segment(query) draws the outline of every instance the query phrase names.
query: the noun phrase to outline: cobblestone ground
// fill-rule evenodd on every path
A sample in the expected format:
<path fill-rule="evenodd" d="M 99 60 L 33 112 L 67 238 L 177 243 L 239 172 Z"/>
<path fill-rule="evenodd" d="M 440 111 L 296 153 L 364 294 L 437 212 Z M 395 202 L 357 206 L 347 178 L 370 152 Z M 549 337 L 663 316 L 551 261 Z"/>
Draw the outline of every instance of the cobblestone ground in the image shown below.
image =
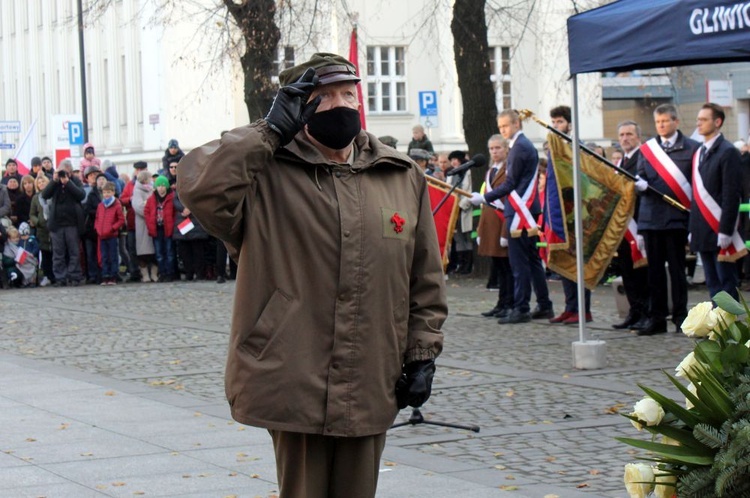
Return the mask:
<path fill-rule="evenodd" d="M 450 280 L 448 289 L 451 314 L 445 325 L 445 350 L 439 361 L 432 397 L 422 411 L 426 419 L 481 426 L 480 433 L 423 424 L 392 429 L 388 444 L 431 456 L 447 458 L 482 469 L 495 469 L 511 489 L 516 481 L 548 484 L 607 497 L 626 497 L 622 482 L 622 466 L 642 454 L 614 440 L 617 436 L 639 437 L 639 433 L 617 411 L 628 411 L 641 396 L 637 382 L 682 399 L 661 370 L 670 372 L 692 348 L 691 340 L 673 333 L 644 338 L 611 329 L 611 324 L 619 320 L 612 288 L 598 287 L 591 298 L 595 321 L 588 328 L 591 338 L 607 341 L 607 368 L 580 372 L 572 368 L 572 342 L 580 339 L 577 327 L 551 325 L 541 320 L 521 325 L 501 325 L 478 314 L 494 305 L 495 294 L 485 291 L 482 281 L 472 279 Z M 0 351 L 50 362 L 128 382 L 142 383 L 167 392 L 184 392 L 213 404 L 224 404 L 223 373 L 234 284 L 218 285 L 212 282 L 184 283 L 164 284 L 131 284 L 102 288 L 96 286 L 0 292 Z M 559 283 L 550 283 L 552 298 L 561 312 L 563 300 Z M 690 305 L 708 298 L 704 287 L 690 291 Z M 409 414 L 405 409 L 398 421 L 405 421 Z"/>

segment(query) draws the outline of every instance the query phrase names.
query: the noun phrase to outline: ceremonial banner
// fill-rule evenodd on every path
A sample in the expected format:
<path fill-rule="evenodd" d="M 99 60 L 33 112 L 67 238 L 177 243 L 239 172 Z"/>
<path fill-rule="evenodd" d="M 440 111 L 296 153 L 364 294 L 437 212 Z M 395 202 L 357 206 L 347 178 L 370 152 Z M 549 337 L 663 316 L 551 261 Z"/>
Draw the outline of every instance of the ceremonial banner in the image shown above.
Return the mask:
<path fill-rule="evenodd" d="M 581 172 L 583 232 L 584 285 L 592 290 L 602 277 L 622 240 L 634 211 L 636 196 L 633 182 L 622 175 L 617 174 L 593 157 L 581 154 Z M 577 281 L 573 183 L 572 152 L 570 144 L 554 134 L 548 134 L 550 159 L 548 163 L 552 176 L 548 175 L 546 188 L 547 194 L 545 205 L 550 235 L 556 238 L 552 242 L 548 239 L 548 265 L 550 269 L 571 280 Z"/>
<path fill-rule="evenodd" d="M 459 213 L 458 196 L 454 191 L 433 216 L 437 232 L 439 246 L 444 269 L 448 262 L 451 243 Z M 449 184 L 443 182 L 427 176 L 428 182 L 428 188 L 432 210 L 437 206 L 451 188 Z"/>
<path fill-rule="evenodd" d="M 352 30 L 350 38 L 350 43 L 349 60 L 355 67 L 357 75 L 360 75 L 358 59 L 358 44 L 357 29 L 356 25 Z M 365 107 L 364 103 L 362 90 L 360 81 L 356 84 L 358 95 L 359 109 L 361 125 L 362 129 L 366 129 Z"/>

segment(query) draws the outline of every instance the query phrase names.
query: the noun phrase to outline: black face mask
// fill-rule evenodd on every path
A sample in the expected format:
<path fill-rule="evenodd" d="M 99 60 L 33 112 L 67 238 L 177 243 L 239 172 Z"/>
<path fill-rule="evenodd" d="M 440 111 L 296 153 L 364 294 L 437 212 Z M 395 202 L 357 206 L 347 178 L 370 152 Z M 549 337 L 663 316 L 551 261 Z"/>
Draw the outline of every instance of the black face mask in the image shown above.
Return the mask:
<path fill-rule="evenodd" d="M 307 124 L 307 130 L 312 137 L 325 146 L 337 150 L 343 149 L 349 145 L 361 130 L 360 116 L 358 110 L 353 109 L 346 107 L 337 107 L 332 109 L 313 114 Z"/>

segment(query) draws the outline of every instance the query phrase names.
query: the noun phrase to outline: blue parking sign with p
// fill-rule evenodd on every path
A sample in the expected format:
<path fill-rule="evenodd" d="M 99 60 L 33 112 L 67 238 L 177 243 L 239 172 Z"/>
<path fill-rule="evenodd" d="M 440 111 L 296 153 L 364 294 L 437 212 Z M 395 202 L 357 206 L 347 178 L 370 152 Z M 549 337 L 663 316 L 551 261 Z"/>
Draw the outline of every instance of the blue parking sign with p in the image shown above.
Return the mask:
<path fill-rule="evenodd" d="M 419 96 L 420 116 L 438 116 L 437 97 L 437 91 L 419 91 Z"/>
<path fill-rule="evenodd" d="M 68 129 L 69 139 L 70 145 L 84 145 L 83 126 L 83 122 L 68 122 Z"/>

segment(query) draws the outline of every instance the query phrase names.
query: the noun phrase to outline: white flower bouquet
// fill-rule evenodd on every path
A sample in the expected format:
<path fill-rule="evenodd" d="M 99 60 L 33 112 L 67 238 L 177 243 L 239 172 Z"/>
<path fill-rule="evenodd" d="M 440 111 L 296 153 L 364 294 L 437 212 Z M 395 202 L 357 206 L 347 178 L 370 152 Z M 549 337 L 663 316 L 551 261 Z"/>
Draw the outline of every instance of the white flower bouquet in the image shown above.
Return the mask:
<path fill-rule="evenodd" d="M 725 291 L 714 296 L 717 308 L 710 302 L 700 303 L 691 310 L 682 325 L 684 334 L 698 340 L 694 349 L 676 368 L 676 375 L 666 375 L 685 397 L 685 406 L 645 386 L 638 384 L 647 395 L 635 405 L 632 413 L 625 415 L 639 431 L 646 430 L 652 434 L 652 441 L 630 438 L 616 438 L 626 444 L 649 451 L 652 456 L 643 459 L 652 463 L 627 464 L 625 468 L 625 486 L 631 498 L 644 498 L 652 494 L 658 498 L 731 498 L 750 497 L 750 322 L 748 318 L 750 310 L 743 298 L 740 304 Z M 682 384 L 680 377 L 690 382 L 688 386 Z"/>

